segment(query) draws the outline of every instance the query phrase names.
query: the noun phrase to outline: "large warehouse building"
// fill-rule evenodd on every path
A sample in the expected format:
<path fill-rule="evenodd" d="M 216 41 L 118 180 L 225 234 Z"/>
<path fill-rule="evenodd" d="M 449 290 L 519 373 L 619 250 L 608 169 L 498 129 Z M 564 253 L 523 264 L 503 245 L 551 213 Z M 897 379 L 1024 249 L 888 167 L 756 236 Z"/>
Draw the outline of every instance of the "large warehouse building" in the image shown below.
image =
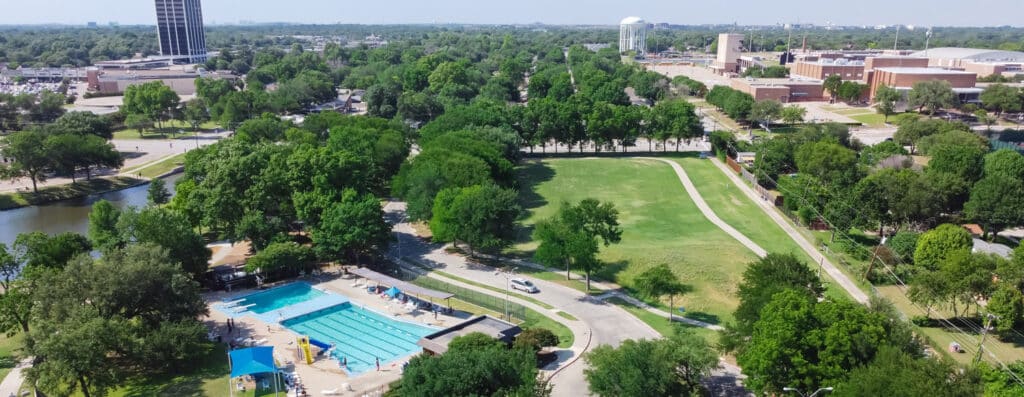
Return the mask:
<path fill-rule="evenodd" d="M 1024 52 L 983 49 L 962 48 L 942 47 L 914 53 L 911 56 L 929 58 L 929 66 L 958 69 L 974 73 L 981 77 L 996 74 L 1011 74 L 1024 73 Z"/>
<path fill-rule="evenodd" d="M 936 68 L 906 67 L 892 67 L 874 69 L 870 83 L 869 98 L 874 98 L 876 92 L 880 86 L 884 85 L 905 92 L 910 91 L 914 84 L 920 82 L 938 80 L 949 82 L 953 89 L 959 96 L 962 103 L 977 101 L 982 89 L 976 87 L 977 75 L 971 72 Z"/>

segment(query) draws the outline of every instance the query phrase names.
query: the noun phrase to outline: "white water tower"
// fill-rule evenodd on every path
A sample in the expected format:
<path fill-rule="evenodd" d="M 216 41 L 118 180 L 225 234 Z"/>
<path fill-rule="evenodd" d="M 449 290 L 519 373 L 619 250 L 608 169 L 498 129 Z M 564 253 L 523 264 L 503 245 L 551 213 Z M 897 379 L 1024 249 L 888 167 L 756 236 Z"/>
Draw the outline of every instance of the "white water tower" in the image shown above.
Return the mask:
<path fill-rule="evenodd" d="M 620 22 L 620 39 L 619 48 L 621 52 L 635 51 L 638 56 L 646 53 L 646 45 L 647 23 L 642 19 L 638 17 L 627 17 Z"/>

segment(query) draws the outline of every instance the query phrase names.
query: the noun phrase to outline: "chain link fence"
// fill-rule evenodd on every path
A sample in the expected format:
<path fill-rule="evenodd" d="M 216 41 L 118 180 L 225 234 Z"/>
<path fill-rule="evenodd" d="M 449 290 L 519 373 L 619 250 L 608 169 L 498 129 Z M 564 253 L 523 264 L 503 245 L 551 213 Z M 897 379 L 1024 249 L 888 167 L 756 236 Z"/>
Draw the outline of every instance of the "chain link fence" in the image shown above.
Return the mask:
<path fill-rule="evenodd" d="M 456 298 L 465 302 L 499 313 L 505 313 L 507 307 L 508 317 L 507 321 L 520 323 L 527 320 L 527 308 L 517 303 L 509 301 L 505 299 L 448 283 L 444 281 L 428 277 L 424 275 L 415 275 L 403 270 L 401 279 L 423 287 L 454 294 Z"/>

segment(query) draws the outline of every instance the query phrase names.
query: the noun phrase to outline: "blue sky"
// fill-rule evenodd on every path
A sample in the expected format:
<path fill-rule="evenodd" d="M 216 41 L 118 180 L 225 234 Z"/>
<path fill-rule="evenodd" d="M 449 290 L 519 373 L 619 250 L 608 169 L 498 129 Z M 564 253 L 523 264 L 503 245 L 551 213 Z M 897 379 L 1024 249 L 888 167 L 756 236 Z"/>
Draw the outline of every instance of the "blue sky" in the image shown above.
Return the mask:
<path fill-rule="evenodd" d="M 601 0 L 579 1 L 553 0 L 377 0 L 203 0 L 206 23 L 236 23 L 240 21 L 272 22 L 393 24 L 398 23 L 526 23 L 539 22 L 553 24 L 615 24 L 624 16 L 637 15 L 650 21 L 683 24 L 727 23 L 754 24 L 769 24 L 793 22 L 822 24 L 829 22 L 845 25 L 905 24 L 921 26 L 1023 26 L 1024 0 L 862 0 L 846 1 L 820 0 L 677 0 L 619 1 Z M 0 0 L 0 24 L 27 24 L 50 23 L 83 24 L 88 21 L 128 24 L 155 24 L 153 0 Z"/>

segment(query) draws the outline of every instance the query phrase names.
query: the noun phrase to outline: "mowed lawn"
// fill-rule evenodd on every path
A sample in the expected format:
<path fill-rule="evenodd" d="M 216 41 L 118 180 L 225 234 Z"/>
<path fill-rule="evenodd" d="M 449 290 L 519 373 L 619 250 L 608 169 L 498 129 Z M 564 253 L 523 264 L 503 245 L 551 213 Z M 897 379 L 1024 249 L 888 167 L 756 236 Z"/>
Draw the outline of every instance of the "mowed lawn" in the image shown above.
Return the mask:
<path fill-rule="evenodd" d="M 756 259 L 754 254 L 708 221 L 695 206 L 669 165 L 657 161 L 629 159 L 546 159 L 527 161 L 517 169 L 520 185 L 521 202 L 526 211 L 514 253 L 530 258 L 537 244 L 531 241 L 530 234 L 535 223 L 554 214 L 563 201 L 574 202 L 589 198 L 613 202 L 620 213 L 619 219 L 623 232 L 622 243 L 601 248 L 600 258 L 607 266 L 597 273 L 600 278 L 617 282 L 629 288 L 636 275 L 653 266 L 664 263 L 669 265 L 692 290 L 675 301 L 686 308 L 687 315 L 713 322 L 729 321 L 737 304 L 735 292 L 746 264 Z"/>
<path fill-rule="evenodd" d="M 752 201 L 721 171 L 709 160 L 704 160 L 694 157 L 683 157 L 671 159 L 682 166 L 702 197 L 719 217 L 769 252 L 794 254 L 815 270 L 819 267 L 818 263 L 814 260 L 790 237 Z M 821 272 L 823 281 L 827 283 L 827 295 L 837 298 L 849 298 L 841 287 L 837 286 L 826 272 Z"/>

